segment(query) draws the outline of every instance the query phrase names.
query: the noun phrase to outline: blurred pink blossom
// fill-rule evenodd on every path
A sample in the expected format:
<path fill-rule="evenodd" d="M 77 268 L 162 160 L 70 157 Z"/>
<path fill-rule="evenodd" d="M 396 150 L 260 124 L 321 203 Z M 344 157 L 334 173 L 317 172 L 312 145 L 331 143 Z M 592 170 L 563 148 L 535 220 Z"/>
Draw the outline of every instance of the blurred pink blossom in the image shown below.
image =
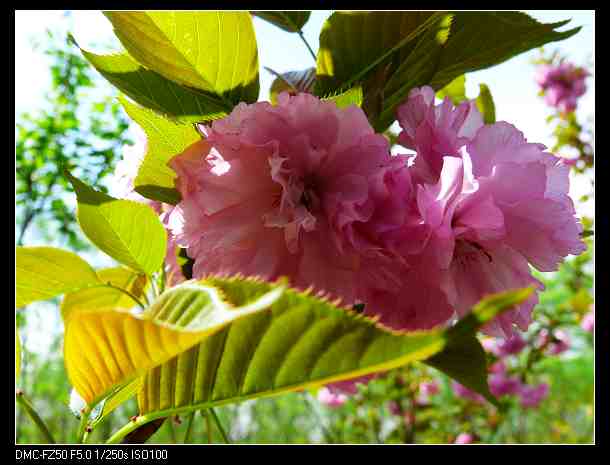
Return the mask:
<path fill-rule="evenodd" d="M 595 324 L 595 314 L 594 310 L 592 310 L 586 314 L 583 318 L 581 322 L 581 328 L 586 331 L 589 332 L 593 333 L 594 332 Z"/>
<path fill-rule="evenodd" d="M 331 408 L 336 408 L 341 406 L 348 400 L 348 396 L 344 394 L 335 392 L 335 393 L 331 392 L 328 388 L 324 387 L 319 390 L 317 397 L 318 401 Z"/>
<path fill-rule="evenodd" d="M 537 70 L 535 77 L 536 81 L 545 94 L 545 100 L 548 105 L 558 108 L 561 112 L 570 112 L 575 110 L 578 98 L 582 96 L 586 91 L 585 79 L 590 75 L 587 71 L 568 62 L 564 62 L 558 65 L 543 64 Z"/>
<path fill-rule="evenodd" d="M 466 433 L 460 433 L 457 437 L 454 442 L 456 444 L 470 444 L 474 443 L 475 438 L 472 434 Z"/>
<path fill-rule="evenodd" d="M 524 385 L 520 387 L 518 394 L 521 400 L 521 406 L 525 408 L 537 408 L 544 399 L 548 396 L 549 391 L 549 387 L 547 383 L 542 383 L 536 386 Z"/>

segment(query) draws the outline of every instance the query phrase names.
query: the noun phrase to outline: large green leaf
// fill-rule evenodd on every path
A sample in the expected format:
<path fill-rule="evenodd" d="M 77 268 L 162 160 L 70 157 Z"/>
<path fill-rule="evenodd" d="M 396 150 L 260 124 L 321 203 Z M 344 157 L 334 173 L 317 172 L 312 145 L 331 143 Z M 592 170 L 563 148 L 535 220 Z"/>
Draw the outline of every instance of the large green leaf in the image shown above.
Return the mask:
<path fill-rule="evenodd" d="M 147 69 L 138 63 L 127 53 L 119 53 L 100 55 L 81 49 L 84 56 L 108 81 L 140 105 L 182 122 L 195 122 L 214 119 L 225 116 L 233 108 L 216 96 L 202 91 L 190 88 L 172 81 L 153 71 Z"/>
<path fill-rule="evenodd" d="M 268 311 L 256 313 L 234 321 L 196 346 L 165 363 L 147 372 L 144 385 L 138 395 L 140 410 L 140 424 L 165 416 L 253 398 L 275 395 L 386 370 L 439 354 L 432 365 L 452 375 L 474 389 L 487 394 L 486 371 L 481 372 L 478 358 L 466 361 L 474 366 L 451 371 L 446 362 L 457 357 L 452 352 L 464 353 L 464 346 L 480 345 L 474 335 L 478 327 L 503 310 L 520 303 L 530 295 L 531 289 L 501 295 L 484 302 L 453 329 L 406 333 L 391 331 L 356 313 L 305 293 L 287 289 Z M 268 292 L 274 285 L 253 280 L 210 278 L 206 282 L 220 289 L 233 305 L 242 305 Z M 176 307 L 171 321 L 175 321 L 181 313 Z M 120 439 L 121 432 L 113 440 Z M 163 318 L 157 311 L 157 318 Z"/>
<path fill-rule="evenodd" d="M 101 250 L 113 258 L 133 269 L 149 275 L 159 270 L 162 264 L 166 253 L 167 235 L 158 217 L 152 208 L 145 204 L 128 200 L 120 200 L 93 189 L 67 172 L 65 173 L 74 188 L 77 196 L 77 217 L 82 230 L 93 243 Z"/>
<path fill-rule="evenodd" d="M 157 301 L 142 314 L 136 314 L 120 309 L 108 308 L 71 311 L 65 323 L 64 359 L 68 376 L 74 388 L 88 405 L 93 405 L 108 395 L 116 387 L 140 376 L 153 367 L 160 364 L 185 351 L 204 338 L 213 334 L 237 319 L 268 308 L 283 293 L 283 286 L 278 286 L 256 300 L 235 308 L 223 301 L 221 293 L 215 288 L 191 281 L 172 288 L 161 295 Z"/>
<path fill-rule="evenodd" d="M 252 11 L 251 13 L 263 19 L 288 32 L 300 32 L 303 26 L 305 25 L 309 18 L 311 13 L 310 11 Z"/>
<path fill-rule="evenodd" d="M 182 11 L 162 12 L 126 11 L 104 13 L 113 25 L 116 35 L 133 58 L 146 67 L 175 82 L 208 92 L 216 96 L 230 107 L 242 101 L 252 103 L 258 99 L 259 85 L 257 44 L 250 14 L 246 12 L 190 12 Z"/>
<path fill-rule="evenodd" d="M 383 86 L 382 93 L 381 111 L 371 116 L 373 127 L 379 132 L 385 131 L 396 118 L 396 108 L 405 101 L 411 89 L 429 84 L 436 70 L 443 51 L 443 47 L 448 37 L 453 16 L 449 14 L 444 14 L 420 36 L 416 40 L 411 51 Z"/>
<path fill-rule="evenodd" d="M 77 291 L 66 294 L 63 299 L 60 308 L 63 319 L 66 319 L 71 311 L 81 309 L 85 310 L 89 309 L 111 307 L 128 309 L 132 308 L 136 305 L 133 299 L 116 288 L 118 287 L 127 291 L 138 298 L 142 296 L 148 283 L 147 276 L 124 267 L 114 267 L 97 270 L 97 274 L 100 282 L 110 284 L 115 287 L 102 286 L 98 287 L 81 289 Z"/>
<path fill-rule="evenodd" d="M 336 91 L 355 82 L 363 82 L 365 77 L 369 76 L 379 69 L 388 65 L 387 75 L 391 75 L 398 66 L 409 54 L 413 47 L 413 40 L 428 27 L 437 16 L 434 12 L 375 12 L 334 12 L 325 23 L 320 34 L 320 48 L 318 53 L 316 95 L 324 95 Z"/>
<path fill-rule="evenodd" d="M 493 12 L 472 12 L 462 11 L 454 14 L 449 37 L 445 45 L 438 68 L 430 85 L 436 89 L 442 88 L 456 77 L 465 73 L 486 68 L 503 62 L 518 54 L 541 46 L 548 43 L 567 39 L 580 31 L 580 27 L 561 32 L 555 30 L 567 24 L 570 20 L 546 24 L 537 21 L 524 13 L 511 11 Z"/>
<path fill-rule="evenodd" d="M 154 112 L 130 102 L 122 97 L 120 101 L 129 116 L 143 129 L 147 137 L 147 150 L 134 182 L 135 190 L 146 198 L 176 205 L 180 200 L 180 195 L 173 185 L 176 174 L 167 164 L 172 157 L 182 152 L 195 142 L 202 138 L 192 124 L 180 124 L 162 117 Z"/>
<path fill-rule="evenodd" d="M 450 14 L 439 14 L 408 12 L 364 12 L 350 13 L 340 12 L 332 15 L 323 28 L 320 38 L 320 51 L 318 55 L 316 95 L 358 82 L 363 84 L 365 101 L 363 107 L 375 129 L 382 133 L 395 119 L 395 110 L 406 98 L 413 87 L 431 85 L 436 91 L 441 89 L 463 74 L 499 64 L 518 54 L 550 42 L 563 40 L 575 34 L 580 28 L 559 32 L 555 30 L 568 22 L 542 24 L 525 14 L 516 12 L 458 12 Z"/>
<path fill-rule="evenodd" d="M 71 252 L 51 247 L 16 247 L 16 307 L 22 307 L 34 301 L 50 299 L 59 295 L 93 285 L 101 285 L 95 270 L 84 260 L 77 255 Z"/>

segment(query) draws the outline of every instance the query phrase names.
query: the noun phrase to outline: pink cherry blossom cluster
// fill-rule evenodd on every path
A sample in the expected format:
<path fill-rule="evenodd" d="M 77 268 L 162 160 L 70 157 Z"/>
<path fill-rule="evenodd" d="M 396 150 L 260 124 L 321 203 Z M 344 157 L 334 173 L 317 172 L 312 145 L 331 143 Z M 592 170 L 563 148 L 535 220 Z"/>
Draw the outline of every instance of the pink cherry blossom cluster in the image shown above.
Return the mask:
<path fill-rule="evenodd" d="M 582 96 L 586 91 L 585 79 L 590 75 L 585 69 L 578 67 L 568 62 L 563 62 L 559 65 L 545 64 L 538 67 L 535 78 L 538 84 L 544 93 L 545 99 L 548 105 L 558 108 L 562 112 L 573 112 L 576 108 L 578 98 Z"/>
<path fill-rule="evenodd" d="M 201 278 L 211 273 L 255 275 L 271 280 L 286 275 L 296 288 L 313 288 L 341 300 L 347 305 L 364 304 L 364 312 L 397 329 L 414 330 L 449 324 L 487 294 L 532 285 L 541 290 L 542 284 L 532 276 L 529 264 L 542 271 L 554 271 L 565 256 L 585 251 L 573 204 L 568 195 L 568 167 L 540 144 L 528 143 L 521 132 L 506 121 L 485 126 L 473 101 L 454 107 L 448 99 L 436 106 L 432 88 L 413 89 L 397 113 L 402 130 L 399 143 L 416 154 L 391 155 L 388 140 L 373 130 L 362 110 L 355 106 L 339 109 L 335 104 L 307 94 L 280 95 L 276 106 L 266 102 L 238 105 L 229 116 L 199 127 L 206 137 L 171 160 L 182 200 L 167 216 L 167 226 L 176 243 L 194 260 L 193 278 Z M 484 329 L 491 335 L 511 337 L 515 325 L 525 331 L 538 296 L 534 295 L 521 306 L 502 315 Z"/>

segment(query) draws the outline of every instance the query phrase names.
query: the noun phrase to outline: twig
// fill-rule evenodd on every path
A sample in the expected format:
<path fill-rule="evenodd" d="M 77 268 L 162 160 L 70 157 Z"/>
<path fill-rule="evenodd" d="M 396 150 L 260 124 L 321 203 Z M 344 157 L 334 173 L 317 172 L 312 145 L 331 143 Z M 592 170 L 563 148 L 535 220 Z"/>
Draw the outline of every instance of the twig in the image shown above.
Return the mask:
<path fill-rule="evenodd" d="M 28 415 L 36 425 L 42 433 L 48 443 L 54 444 L 55 441 L 46 424 L 38 414 L 28 399 L 24 395 L 23 391 L 19 390 L 16 393 L 16 399 L 18 403 L 22 406 Z"/>

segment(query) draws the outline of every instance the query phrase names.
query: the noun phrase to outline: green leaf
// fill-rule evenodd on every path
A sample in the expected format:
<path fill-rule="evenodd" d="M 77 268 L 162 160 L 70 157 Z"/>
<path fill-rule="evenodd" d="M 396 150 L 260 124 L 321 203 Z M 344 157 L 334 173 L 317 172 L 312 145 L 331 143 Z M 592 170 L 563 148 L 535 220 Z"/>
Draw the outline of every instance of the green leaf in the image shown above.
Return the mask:
<path fill-rule="evenodd" d="M 443 372 L 466 387 L 484 396 L 489 402 L 498 407 L 499 403 L 489 390 L 487 381 L 488 375 L 486 354 L 473 330 L 481 326 L 484 322 L 488 321 L 504 309 L 513 307 L 526 300 L 535 290 L 530 287 L 496 294 L 484 299 L 475 306 L 470 314 L 448 330 L 448 343 L 442 351 L 425 360 L 425 363 Z"/>
<path fill-rule="evenodd" d="M 483 117 L 484 124 L 491 124 L 495 123 L 496 119 L 495 114 L 495 105 L 490 90 L 486 84 L 480 84 L 479 86 L 480 90 L 479 95 L 476 100 L 476 105 Z"/>
<path fill-rule="evenodd" d="M 95 271 L 87 262 L 72 252 L 50 247 L 16 247 L 16 307 L 22 307 L 34 301 L 45 300 L 89 286 L 101 284 Z"/>
<path fill-rule="evenodd" d="M 387 81 L 383 89 L 383 99 L 380 113 L 371 121 L 377 132 L 385 131 L 396 119 L 396 108 L 406 100 L 411 89 L 428 84 L 434 75 L 443 52 L 443 48 L 448 36 L 453 16 L 449 14 L 444 14 L 417 39 L 413 49 Z"/>
<path fill-rule="evenodd" d="M 251 13 L 263 19 L 288 32 L 299 32 L 309 19 L 311 12 L 309 11 L 252 11 Z"/>
<path fill-rule="evenodd" d="M 103 287 L 88 288 L 82 289 L 65 295 L 60 307 L 61 313 L 64 320 L 68 318 L 70 312 L 79 309 L 84 310 L 109 307 L 128 309 L 132 308 L 136 305 L 132 299 L 124 293 L 114 288 L 102 286 Z M 97 274 L 101 283 L 109 283 L 114 286 L 128 291 L 136 297 L 139 297 L 143 295 L 148 283 L 147 276 L 124 267 L 114 267 L 97 270 Z"/>
<path fill-rule="evenodd" d="M 361 108 L 363 101 L 363 94 L 362 87 L 358 85 L 342 93 L 333 96 L 329 96 L 321 99 L 334 102 L 339 108 L 343 108 L 347 107 L 351 105 L 355 105 Z"/>
<path fill-rule="evenodd" d="M 389 76 L 409 54 L 414 44 L 413 40 L 427 28 L 437 18 L 437 14 L 432 12 L 334 12 L 325 23 L 320 34 L 320 45 L 317 61 L 316 95 L 324 95 L 350 86 L 356 82 L 363 82 L 366 75 L 389 63 L 390 67 L 387 72 Z"/>
<path fill-rule="evenodd" d="M 90 425 L 93 429 L 104 420 L 117 408 L 125 402 L 135 396 L 143 384 L 143 377 L 138 377 L 122 386 L 119 387 L 101 402 L 101 408 L 99 408 L 99 414 L 93 418 L 93 415 L 90 419 Z"/>
<path fill-rule="evenodd" d="M 185 351 L 206 337 L 218 331 L 235 320 L 267 308 L 283 293 L 283 286 L 278 286 L 256 300 L 242 306 L 234 307 L 224 302 L 221 294 L 216 288 L 193 282 L 188 282 L 172 288 L 164 293 L 143 314 L 134 314 L 123 309 L 109 308 L 71 311 L 65 321 L 64 359 L 68 376 L 73 387 L 89 406 L 94 405 L 117 387 L 142 375 L 151 368 L 164 362 Z"/>
<path fill-rule="evenodd" d="M 458 105 L 463 101 L 467 100 L 465 86 L 465 82 L 466 78 L 464 74 L 456 78 L 447 85 L 436 93 L 436 98 L 443 99 L 448 96 L 454 105 Z"/>
<path fill-rule="evenodd" d="M 119 200 L 91 188 L 67 172 L 66 176 L 73 186 L 77 196 L 77 217 L 82 230 L 93 243 L 101 250 L 113 258 L 135 270 L 150 275 L 160 269 L 166 253 L 167 235 L 158 217 L 150 206 L 129 200 Z"/>
<path fill-rule="evenodd" d="M 493 12 L 482 12 L 462 11 L 454 14 L 449 37 L 446 43 L 436 72 L 430 84 L 434 89 L 440 89 L 449 83 L 456 77 L 465 73 L 486 68 L 503 62 L 519 54 L 551 42 L 567 39 L 580 31 L 580 27 L 561 32 L 555 30 L 569 22 L 570 20 L 546 24 L 537 21 L 524 13 L 511 11 Z"/>
<path fill-rule="evenodd" d="M 259 86 L 257 44 L 250 14 L 246 12 L 187 12 L 183 11 L 171 12 L 104 12 L 112 24 L 117 36 L 132 57 L 146 67 L 175 82 L 214 94 L 231 107 L 242 101 L 253 104 L 258 98 Z"/>
<path fill-rule="evenodd" d="M 300 92 L 304 92 L 311 93 L 315 82 L 316 71 L 314 67 L 299 71 L 292 71 L 280 74 L 273 70 L 265 66 L 265 69 L 276 76 L 270 88 L 270 97 L 271 103 L 276 104 L 277 102 L 277 97 L 281 92 L 286 91 L 294 95 Z"/>
<path fill-rule="evenodd" d="M 147 69 L 138 63 L 127 53 L 100 55 L 80 49 L 84 56 L 108 81 L 140 105 L 159 113 L 182 122 L 195 122 L 220 118 L 232 110 L 232 107 L 214 95 L 178 84 L 153 71 Z"/>
<path fill-rule="evenodd" d="M 503 310 L 527 298 L 531 290 L 507 297 L 498 298 L 478 309 L 452 330 L 436 330 L 406 333 L 388 330 L 358 313 L 305 293 L 287 289 L 268 311 L 256 313 L 235 321 L 188 351 L 149 371 L 145 378 L 145 384 L 138 395 L 139 411 L 149 421 L 162 416 L 314 387 L 332 382 L 396 368 L 412 361 L 424 359 L 442 351 L 445 361 L 460 343 L 450 341 L 455 338 L 459 341 L 473 338 L 478 327 Z M 250 279 L 209 278 L 206 282 L 220 289 L 233 305 L 243 305 L 273 289 L 274 285 Z M 176 309 L 172 322 L 180 314 Z"/>
<path fill-rule="evenodd" d="M 130 102 L 126 99 L 120 98 L 120 102 L 129 116 L 133 120 L 143 129 L 147 137 L 147 150 L 134 182 L 135 190 L 146 198 L 176 205 L 180 200 L 180 195 L 173 185 L 176 174 L 167 164 L 170 159 L 183 151 L 195 142 L 200 141 L 201 137 L 193 125 L 189 124 L 180 124 L 164 118 L 152 111 Z"/>

